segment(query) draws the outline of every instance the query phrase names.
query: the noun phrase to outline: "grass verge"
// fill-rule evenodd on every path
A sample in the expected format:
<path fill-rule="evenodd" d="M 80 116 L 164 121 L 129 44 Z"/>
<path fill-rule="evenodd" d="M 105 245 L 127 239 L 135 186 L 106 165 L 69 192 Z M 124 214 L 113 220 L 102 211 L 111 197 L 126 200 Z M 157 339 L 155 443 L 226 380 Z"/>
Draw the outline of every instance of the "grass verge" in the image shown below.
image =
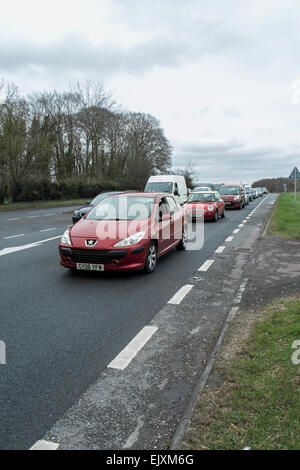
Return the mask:
<path fill-rule="evenodd" d="M 19 210 L 32 209 L 41 209 L 46 208 L 65 207 L 70 206 L 83 205 L 87 203 L 87 199 L 76 199 L 72 200 L 54 200 L 48 201 L 26 202 L 22 202 L 7 204 L 0 204 L 0 212 L 6 212 Z"/>
<path fill-rule="evenodd" d="M 275 207 L 272 215 L 270 224 L 269 229 L 269 233 L 286 238 L 300 239 L 300 193 L 297 193 L 297 198 L 295 202 L 294 193 L 284 193 L 281 194 L 278 202 Z"/>
<path fill-rule="evenodd" d="M 219 371 L 219 379 L 205 388 L 194 416 L 193 422 L 182 448 L 187 449 L 242 449 L 246 446 L 259 450 L 265 449 L 269 450 L 300 449 L 300 365 L 293 364 L 292 355 L 295 351 L 292 347 L 293 342 L 300 339 L 300 299 L 283 300 L 267 307 L 253 329 L 245 344 L 234 357 L 225 359 Z"/>

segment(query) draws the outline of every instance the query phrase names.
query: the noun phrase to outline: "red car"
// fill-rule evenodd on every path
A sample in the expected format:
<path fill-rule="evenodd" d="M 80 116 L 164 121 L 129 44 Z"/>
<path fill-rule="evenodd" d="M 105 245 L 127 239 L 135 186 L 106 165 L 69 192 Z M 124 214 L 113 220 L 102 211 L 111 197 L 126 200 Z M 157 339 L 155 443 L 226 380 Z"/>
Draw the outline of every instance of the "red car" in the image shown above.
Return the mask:
<path fill-rule="evenodd" d="M 242 185 L 222 185 L 222 186 L 219 191 L 221 196 L 225 203 L 226 207 L 231 208 L 235 208 L 240 209 L 244 208 L 246 204 L 245 197 L 245 191 Z"/>
<path fill-rule="evenodd" d="M 157 265 L 157 259 L 175 247 L 180 250 L 186 250 L 186 235 L 183 211 L 172 195 L 148 193 L 131 193 L 129 194 L 120 194 L 109 197 L 99 203 L 78 222 L 64 233 L 59 248 L 60 258 L 60 264 L 65 267 L 78 270 L 101 271 L 122 271 L 143 269 L 148 273 L 152 273 Z"/>
<path fill-rule="evenodd" d="M 190 196 L 185 206 L 185 214 L 193 219 L 202 218 L 204 215 L 204 219 L 208 220 L 212 220 L 217 222 L 219 217 L 225 218 L 225 205 L 218 192 L 209 191 L 211 192 L 193 192 Z"/>

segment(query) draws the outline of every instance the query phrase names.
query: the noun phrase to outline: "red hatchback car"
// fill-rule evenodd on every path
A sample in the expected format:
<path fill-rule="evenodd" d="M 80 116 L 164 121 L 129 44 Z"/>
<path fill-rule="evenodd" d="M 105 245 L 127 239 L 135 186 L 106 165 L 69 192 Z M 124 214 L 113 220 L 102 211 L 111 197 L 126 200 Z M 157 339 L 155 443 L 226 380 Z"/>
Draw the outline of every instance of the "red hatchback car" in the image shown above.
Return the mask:
<path fill-rule="evenodd" d="M 193 192 L 190 196 L 185 206 L 185 212 L 186 216 L 193 218 L 191 219 L 203 218 L 207 220 L 212 220 L 217 222 L 219 217 L 225 218 L 225 205 L 218 192 L 209 191 L 211 192 Z"/>
<path fill-rule="evenodd" d="M 219 191 L 221 196 L 224 201 L 227 208 L 235 208 L 240 209 L 244 208 L 246 204 L 245 197 L 245 190 L 243 186 L 239 185 L 222 185 L 222 186 Z"/>
<path fill-rule="evenodd" d="M 77 223 L 65 232 L 59 246 L 60 264 L 65 267 L 78 270 L 99 271 L 122 271 L 143 269 L 148 273 L 152 273 L 157 265 L 157 259 L 175 247 L 180 250 L 186 250 L 186 234 L 184 222 L 184 215 L 181 207 L 171 195 L 148 193 L 132 193 L 128 194 L 121 194 L 109 197 L 97 205 Z"/>

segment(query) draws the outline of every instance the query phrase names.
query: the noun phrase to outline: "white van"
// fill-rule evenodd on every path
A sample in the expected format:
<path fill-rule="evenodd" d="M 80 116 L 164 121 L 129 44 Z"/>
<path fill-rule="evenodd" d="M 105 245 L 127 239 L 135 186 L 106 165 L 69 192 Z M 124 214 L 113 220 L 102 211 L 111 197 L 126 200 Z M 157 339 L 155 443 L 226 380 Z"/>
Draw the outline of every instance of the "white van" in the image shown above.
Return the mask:
<path fill-rule="evenodd" d="M 154 176 L 151 176 L 148 181 L 145 187 L 145 192 L 164 193 L 170 193 L 176 198 L 180 205 L 182 205 L 186 202 L 187 198 L 187 187 L 186 182 L 184 176 L 178 175 L 158 175 Z"/>

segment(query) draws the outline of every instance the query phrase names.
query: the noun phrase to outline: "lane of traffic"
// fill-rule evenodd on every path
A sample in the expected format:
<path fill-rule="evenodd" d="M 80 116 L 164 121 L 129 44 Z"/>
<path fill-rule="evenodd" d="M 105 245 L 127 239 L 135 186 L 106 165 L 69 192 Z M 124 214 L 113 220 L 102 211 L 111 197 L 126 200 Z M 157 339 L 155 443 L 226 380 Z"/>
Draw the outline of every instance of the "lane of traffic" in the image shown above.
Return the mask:
<path fill-rule="evenodd" d="M 98 376 L 138 332 L 148 324 L 153 317 L 210 255 L 231 232 L 250 209 L 241 211 L 231 211 L 225 220 L 205 225 L 205 245 L 202 251 L 181 253 L 173 251 L 160 260 L 156 273 L 148 278 L 140 273 L 122 274 L 74 273 L 63 270 L 58 264 L 57 244 L 54 240 L 42 246 L 2 257 L 0 280 L 3 290 L 1 322 L 1 337 L 8 343 L 8 363 L 5 369 L 1 369 L 0 389 L 4 400 L 2 404 L 3 427 L 0 433 L 1 448 L 14 448 L 25 447 L 37 440 Z"/>

